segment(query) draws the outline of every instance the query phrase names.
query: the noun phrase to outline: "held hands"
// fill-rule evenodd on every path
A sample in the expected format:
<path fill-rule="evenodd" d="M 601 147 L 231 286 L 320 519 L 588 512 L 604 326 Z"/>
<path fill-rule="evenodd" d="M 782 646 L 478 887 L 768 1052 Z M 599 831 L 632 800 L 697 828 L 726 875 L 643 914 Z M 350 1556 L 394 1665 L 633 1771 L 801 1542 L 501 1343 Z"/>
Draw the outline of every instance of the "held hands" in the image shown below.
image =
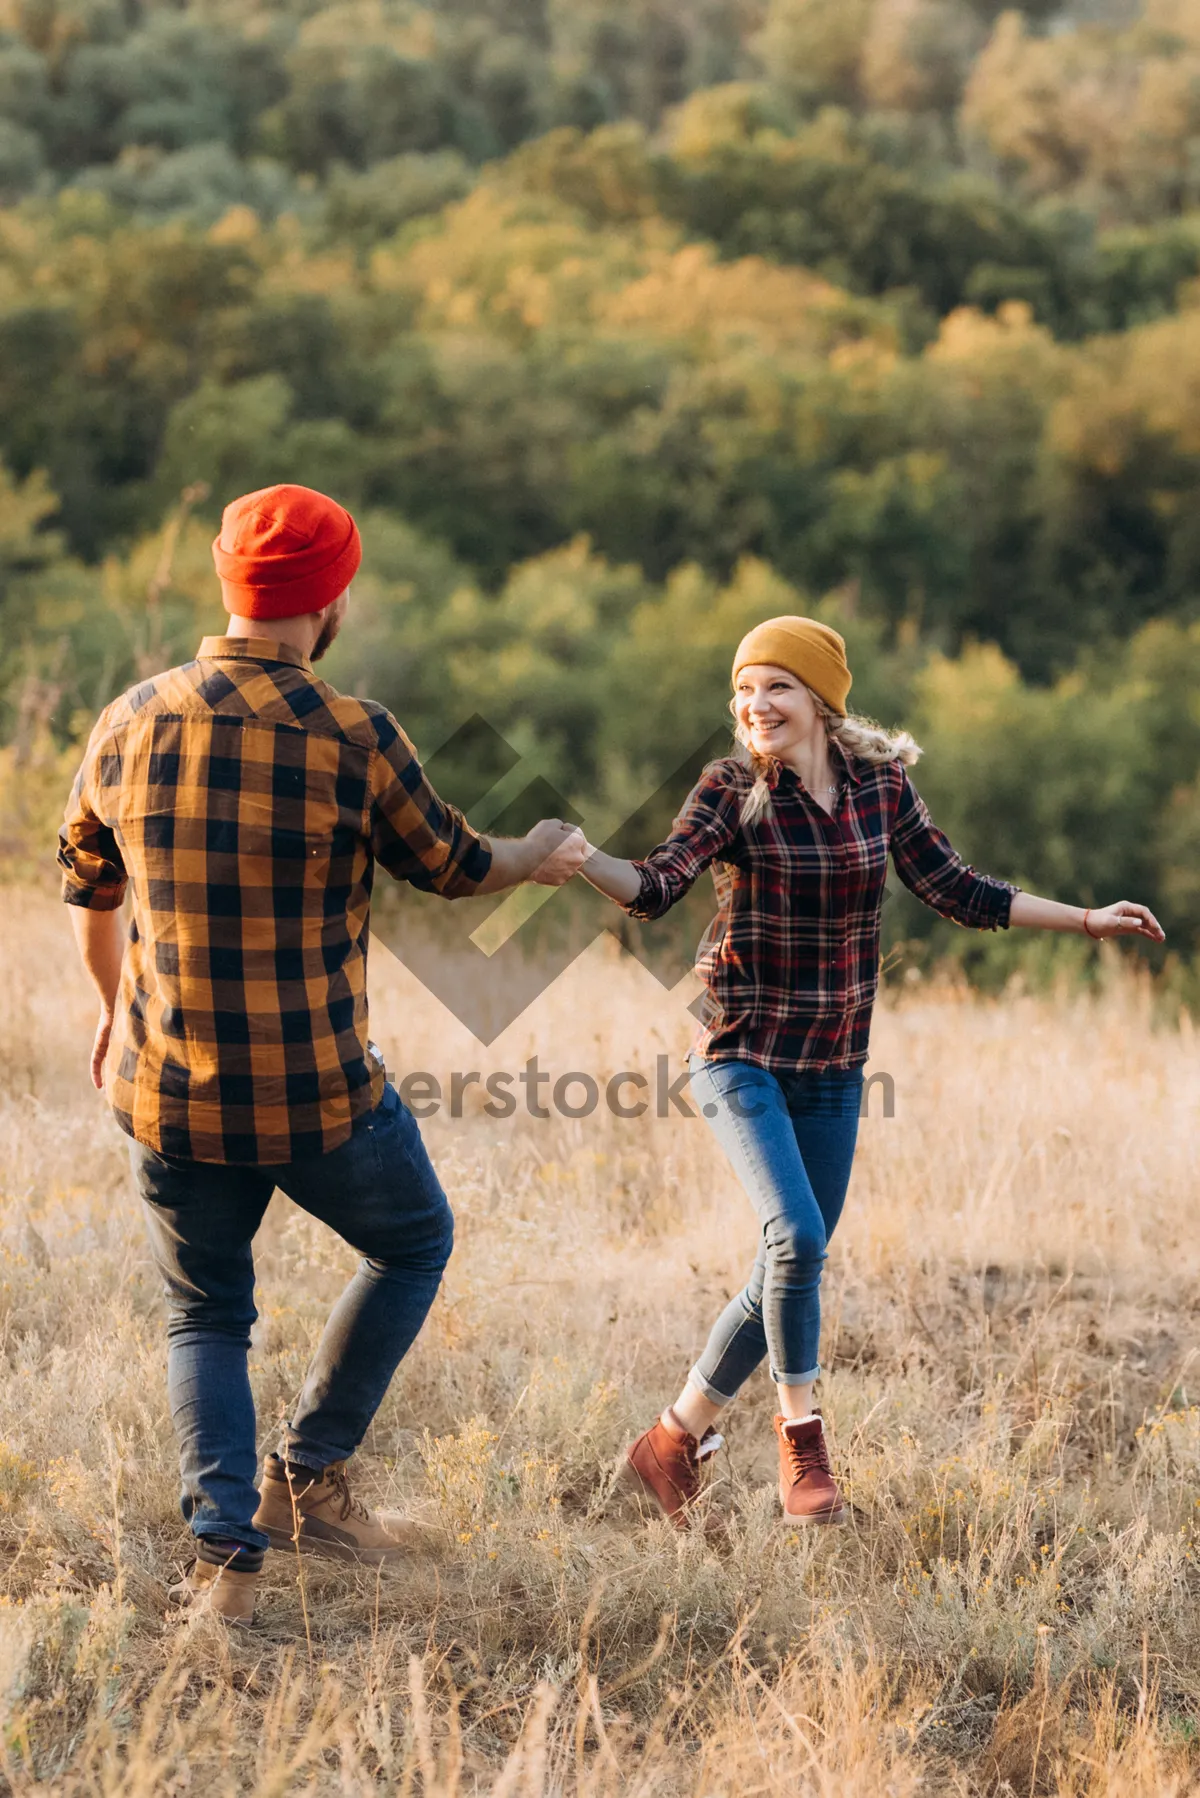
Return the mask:
<path fill-rule="evenodd" d="M 537 883 L 559 887 L 579 872 L 594 851 L 581 830 L 560 819 L 543 819 L 528 832 L 525 839 L 538 856 L 535 867 L 527 878 Z"/>
<path fill-rule="evenodd" d="M 1097 939 L 1137 935 L 1154 942 L 1165 941 L 1165 933 L 1147 906 L 1131 902 L 1120 901 L 1106 907 L 1089 909 L 1084 916 L 1086 933 Z"/>

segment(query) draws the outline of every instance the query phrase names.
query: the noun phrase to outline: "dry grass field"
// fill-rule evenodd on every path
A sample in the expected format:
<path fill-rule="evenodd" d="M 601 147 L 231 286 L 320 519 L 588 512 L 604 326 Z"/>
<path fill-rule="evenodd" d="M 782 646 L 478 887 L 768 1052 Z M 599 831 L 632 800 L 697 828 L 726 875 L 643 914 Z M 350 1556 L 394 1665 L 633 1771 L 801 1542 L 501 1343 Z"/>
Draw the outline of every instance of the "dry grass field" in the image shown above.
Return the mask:
<path fill-rule="evenodd" d="M 457 1253 L 427 1329 L 394 1384 L 357 1466 L 367 1497 L 402 1503 L 437 1526 L 429 1554 L 383 1574 L 269 1557 L 259 1631 L 245 1638 L 178 1622 L 168 1594 L 187 1558 L 164 1385 L 161 1309 L 127 1179 L 123 1140 L 85 1079 L 93 1011 L 52 898 L 0 893 L 0 1331 L 0 1791 L 109 1798 L 167 1794 L 563 1798 L 874 1798 L 935 1793 L 1165 1798 L 1200 1791 L 1200 1362 L 1198 1354 L 1200 1063 L 1189 1026 L 1153 1029 L 1146 993 L 1115 979 L 1102 998 L 980 1000 L 920 984 L 880 1009 L 870 1064 L 895 1078 L 895 1115 L 865 1121 L 850 1197 L 828 1269 L 823 1400 L 857 1521 L 841 1530 L 789 1532 L 775 1514 L 770 1390 L 764 1373 L 731 1413 L 711 1501 L 727 1523 L 721 1537 L 683 1536 L 608 1500 L 616 1452 L 674 1391 L 721 1300 L 740 1283 L 753 1251 L 752 1215 L 701 1119 L 488 1119 L 477 1087 L 422 1126 L 458 1218 Z M 548 1071 L 645 1069 L 687 1044 L 691 981 L 672 995 L 602 940 L 486 1052 L 382 952 L 373 965 L 374 1032 L 397 1071 L 518 1070 L 534 1051 Z M 277 1200 L 262 1235 L 254 1376 L 265 1448 L 351 1260 L 341 1245 Z"/>

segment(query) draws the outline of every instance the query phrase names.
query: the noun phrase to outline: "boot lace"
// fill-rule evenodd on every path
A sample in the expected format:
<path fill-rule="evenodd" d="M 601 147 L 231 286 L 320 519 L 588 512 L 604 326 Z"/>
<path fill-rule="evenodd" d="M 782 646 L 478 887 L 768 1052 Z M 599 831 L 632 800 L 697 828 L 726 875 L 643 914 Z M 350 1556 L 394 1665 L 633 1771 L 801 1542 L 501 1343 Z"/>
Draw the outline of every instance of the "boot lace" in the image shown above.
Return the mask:
<path fill-rule="evenodd" d="M 350 1489 L 345 1463 L 336 1463 L 326 1468 L 326 1475 L 333 1487 L 335 1497 L 341 1500 L 340 1520 L 344 1521 L 352 1517 L 364 1522 L 370 1522 L 370 1511 L 366 1505 L 354 1497 Z"/>
<path fill-rule="evenodd" d="M 782 1435 L 786 1446 L 789 1471 L 794 1483 L 802 1480 L 806 1474 L 813 1472 L 832 1473 L 823 1428 L 799 1440 L 786 1431 Z"/>

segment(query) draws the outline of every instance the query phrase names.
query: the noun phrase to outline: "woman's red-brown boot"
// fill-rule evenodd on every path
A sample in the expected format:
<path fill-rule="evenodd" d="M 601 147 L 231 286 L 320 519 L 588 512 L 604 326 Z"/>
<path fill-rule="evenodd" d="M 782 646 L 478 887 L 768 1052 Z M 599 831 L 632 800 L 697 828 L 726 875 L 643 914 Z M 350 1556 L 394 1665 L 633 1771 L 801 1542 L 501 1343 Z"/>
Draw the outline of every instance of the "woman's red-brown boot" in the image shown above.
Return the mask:
<path fill-rule="evenodd" d="M 845 1504 L 831 1471 L 823 1423 L 819 1412 L 814 1412 L 810 1418 L 789 1421 L 777 1414 L 774 1421 L 779 1447 L 779 1493 L 785 1516 L 791 1522 L 803 1524 L 829 1524 L 844 1521 Z"/>
<path fill-rule="evenodd" d="M 688 1527 L 690 1509 L 703 1491 L 703 1462 L 723 1443 L 720 1434 L 710 1429 L 700 1441 L 684 1428 L 672 1408 L 668 1410 L 628 1448 L 625 1455 L 625 1470 L 628 1480 L 653 1500 L 674 1526 L 682 1530 Z"/>

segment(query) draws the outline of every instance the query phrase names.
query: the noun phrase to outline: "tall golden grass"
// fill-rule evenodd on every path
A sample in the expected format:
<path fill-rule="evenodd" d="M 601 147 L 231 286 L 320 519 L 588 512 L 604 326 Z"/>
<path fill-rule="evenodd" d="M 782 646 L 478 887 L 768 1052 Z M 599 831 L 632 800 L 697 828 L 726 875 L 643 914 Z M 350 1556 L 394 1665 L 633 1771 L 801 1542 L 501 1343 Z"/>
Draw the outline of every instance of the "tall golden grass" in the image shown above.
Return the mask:
<path fill-rule="evenodd" d="M 1008 1793 L 1124 1798 L 1200 1792 L 1200 1371 L 1196 1367 L 1200 1066 L 1189 1028 L 1154 1029 L 1145 989 L 1114 974 L 1099 997 L 976 999 L 957 987 L 907 989 L 880 1007 L 870 1065 L 895 1079 L 895 1115 L 873 1102 L 828 1270 L 823 1400 L 856 1521 L 839 1531 L 794 1532 L 776 1516 L 770 1386 L 762 1374 L 730 1415 L 712 1499 L 725 1533 L 680 1536 L 610 1499 L 613 1457 L 675 1390 L 717 1307 L 743 1278 L 755 1245 L 750 1209 L 700 1118 L 487 1118 L 478 1085 L 422 1126 L 456 1213 L 459 1239 L 442 1296 L 379 1414 L 357 1467 L 367 1497 L 403 1505 L 436 1526 L 437 1551 L 379 1573 L 270 1557 L 254 1636 L 179 1621 L 168 1592 L 188 1558 L 164 1385 L 162 1317 L 119 1135 L 85 1076 L 93 1013 L 60 908 L 40 893 L 5 891 L 2 909 L 0 1188 L 0 1790 L 109 1798 L 181 1793 L 686 1798 Z M 602 939 L 485 1052 L 396 961 L 374 954 L 373 1029 L 397 1073 L 518 1070 L 533 1052 L 548 1071 L 644 1069 L 687 1045 L 692 976 L 672 993 Z M 325 1313 L 352 1261 L 340 1243 L 278 1200 L 262 1232 L 254 1374 L 264 1448 L 294 1394 Z"/>

